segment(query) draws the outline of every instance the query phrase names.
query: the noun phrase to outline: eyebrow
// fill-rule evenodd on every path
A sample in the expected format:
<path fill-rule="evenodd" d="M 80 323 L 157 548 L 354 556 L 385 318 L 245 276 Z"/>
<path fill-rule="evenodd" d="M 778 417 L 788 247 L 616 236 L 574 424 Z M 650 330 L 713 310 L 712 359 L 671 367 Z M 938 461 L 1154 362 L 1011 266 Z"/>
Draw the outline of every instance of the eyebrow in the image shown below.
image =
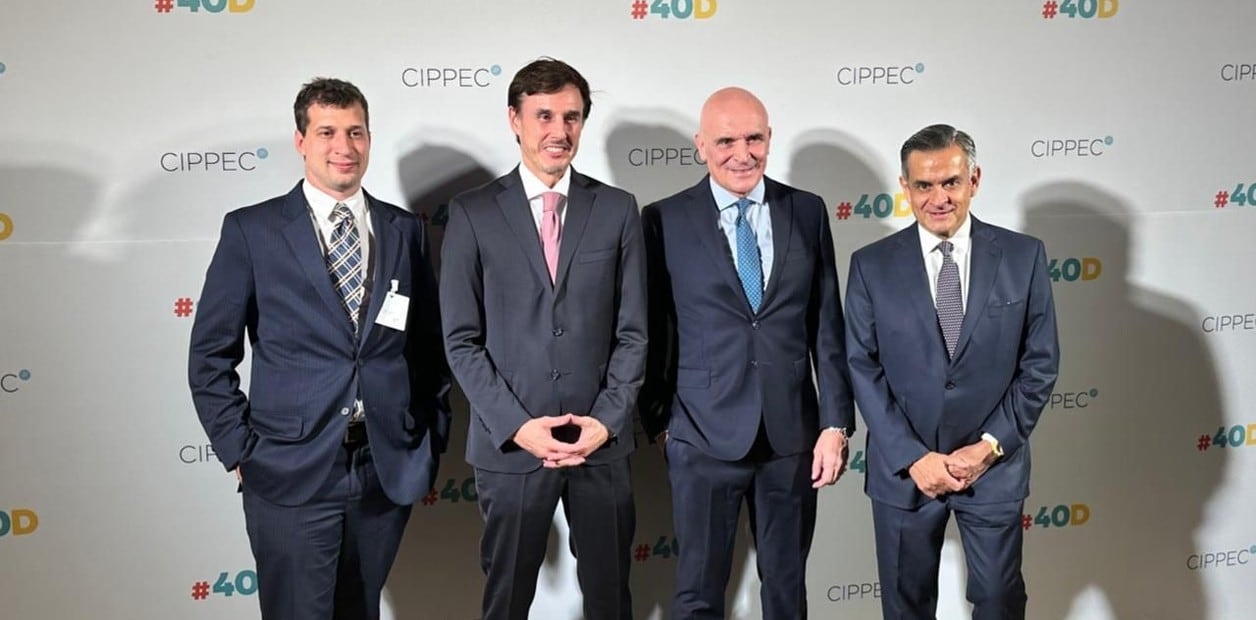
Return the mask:
<path fill-rule="evenodd" d="M 959 175 L 954 175 L 941 181 L 940 184 L 946 184 L 960 181 L 962 177 Z M 912 184 L 918 187 L 930 186 L 934 184 L 932 181 L 924 180 L 915 180 Z"/>
<path fill-rule="evenodd" d="M 724 143 L 733 142 L 739 139 L 751 140 L 754 139 L 763 139 L 766 135 L 763 133 L 758 132 L 740 136 L 719 136 L 714 140 L 718 143 Z"/>

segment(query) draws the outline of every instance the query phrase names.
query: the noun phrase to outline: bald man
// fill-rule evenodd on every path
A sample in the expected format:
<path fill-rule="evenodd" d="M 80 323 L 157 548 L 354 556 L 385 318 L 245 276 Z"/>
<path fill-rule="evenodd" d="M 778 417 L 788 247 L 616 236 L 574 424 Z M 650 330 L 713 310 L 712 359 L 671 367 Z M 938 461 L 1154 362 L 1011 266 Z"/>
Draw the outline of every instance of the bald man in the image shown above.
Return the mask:
<path fill-rule="evenodd" d="M 712 94 L 703 107 L 696 145 L 710 173 L 692 187 L 642 210 L 649 290 L 649 351 L 646 380 L 639 399 L 643 423 L 651 439 L 664 445 L 673 495 L 675 531 L 680 545 L 672 618 L 723 618 L 738 518 L 743 500 L 748 507 L 757 553 L 764 619 L 806 618 L 805 568 L 815 523 L 817 489 L 835 483 L 844 471 L 847 439 L 854 430 L 854 412 L 844 349 L 843 322 L 832 240 L 826 211 L 820 197 L 764 177 L 771 135 L 766 109 L 751 92 L 728 87 Z"/>

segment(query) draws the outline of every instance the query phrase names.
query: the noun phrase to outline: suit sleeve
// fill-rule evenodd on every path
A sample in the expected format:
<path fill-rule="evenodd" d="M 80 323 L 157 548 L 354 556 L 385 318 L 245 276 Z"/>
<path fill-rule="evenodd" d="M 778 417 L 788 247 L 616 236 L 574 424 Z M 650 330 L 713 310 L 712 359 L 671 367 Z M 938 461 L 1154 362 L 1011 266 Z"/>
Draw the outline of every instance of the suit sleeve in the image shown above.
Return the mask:
<path fill-rule="evenodd" d="M 855 399 L 871 434 L 884 439 L 877 444 L 886 448 L 885 460 L 896 474 L 905 470 L 930 451 L 914 431 L 891 390 L 879 358 L 880 354 L 876 331 L 876 312 L 865 282 L 858 253 L 852 259 L 848 281 L 846 311 L 846 330 L 847 353 Z"/>
<path fill-rule="evenodd" d="M 411 241 L 411 261 L 412 295 L 417 305 L 408 317 L 406 349 L 411 390 L 411 412 L 417 420 L 427 420 L 435 449 L 443 453 L 447 447 L 451 422 L 451 412 L 448 396 L 451 386 L 450 372 L 443 347 L 437 287 L 432 266 L 430 242 L 425 221 L 415 218 L 417 233 Z"/>
<path fill-rule="evenodd" d="M 997 438 L 1006 454 L 1013 453 L 1025 444 L 1051 394 L 1058 375 L 1059 351 L 1056 318 L 1044 244 L 1038 241 L 1026 307 L 1026 320 L 1021 339 L 1018 366 L 1012 381 L 1001 400 L 981 428 Z"/>
<path fill-rule="evenodd" d="M 497 447 L 502 450 L 512 439 L 516 431 L 532 417 L 499 374 L 485 346 L 485 331 L 484 284 L 478 241 L 466 208 L 456 198 L 450 204 L 442 250 L 439 289 L 441 322 L 443 326 L 445 350 L 454 375 L 472 407 L 472 416 L 485 428 Z"/>
<path fill-rule="evenodd" d="M 238 218 L 229 214 L 224 220 L 219 242 L 207 272 L 191 334 L 188 368 L 189 383 L 196 411 L 217 456 L 227 470 L 236 469 L 251 433 L 247 420 L 249 411 L 248 399 L 240 388 L 240 378 L 236 368 L 243 358 L 246 329 L 254 321 L 257 310 L 251 257 Z"/>
<path fill-rule="evenodd" d="M 639 210 L 634 198 L 628 197 L 619 244 L 620 261 L 617 276 L 617 297 L 615 325 L 615 340 L 606 368 L 605 387 L 598 393 L 589 414 L 602 422 L 613 434 L 618 429 L 627 428 L 643 381 L 647 354 L 647 302 L 645 254 L 643 245 Z"/>
<path fill-rule="evenodd" d="M 648 288 L 648 351 L 645 378 L 639 399 L 639 409 L 643 428 L 651 442 L 668 427 L 672 402 L 675 394 L 677 359 L 677 327 L 670 275 L 667 267 L 661 217 L 656 206 L 650 204 L 641 213 Z"/>
<path fill-rule="evenodd" d="M 844 323 L 833 243 L 826 210 L 820 202 L 814 210 L 818 213 L 817 238 L 819 256 L 812 286 L 811 301 L 807 316 L 809 344 L 818 385 L 819 399 L 819 413 L 821 428 L 836 427 L 845 428 L 849 437 L 855 431 L 855 418 L 844 338 Z"/>

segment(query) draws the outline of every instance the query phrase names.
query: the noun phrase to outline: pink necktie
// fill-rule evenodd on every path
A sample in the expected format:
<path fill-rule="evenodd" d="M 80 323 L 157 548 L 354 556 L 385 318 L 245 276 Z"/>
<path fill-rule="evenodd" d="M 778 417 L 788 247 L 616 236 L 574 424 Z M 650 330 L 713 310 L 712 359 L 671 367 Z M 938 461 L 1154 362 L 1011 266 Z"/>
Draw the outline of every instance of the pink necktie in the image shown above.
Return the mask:
<path fill-rule="evenodd" d="M 542 196 L 543 200 L 543 210 L 540 232 L 544 255 L 551 278 L 551 283 L 555 283 L 559 251 L 559 239 L 561 228 L 559 216 L 557 211 L 559 204 L 563 197 L 559 192 L 544 192 Z"/>

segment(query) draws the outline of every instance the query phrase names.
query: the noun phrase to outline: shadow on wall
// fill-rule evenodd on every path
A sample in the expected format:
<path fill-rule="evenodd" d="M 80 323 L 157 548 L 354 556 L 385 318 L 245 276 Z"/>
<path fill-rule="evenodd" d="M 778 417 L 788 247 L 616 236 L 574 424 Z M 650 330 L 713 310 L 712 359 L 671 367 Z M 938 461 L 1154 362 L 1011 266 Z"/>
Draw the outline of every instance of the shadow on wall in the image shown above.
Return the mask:
<path fill-rule="evenodd" d="M 612 178 L 607 181 L 633 194 L 641 207 L 678 192 L 695 184 L 706 172 L 706 165 L 698 153 L 692 137 L 698 122 L 683 117 L 671 111 L 659 109 L 624 110 L 609 132 L 606 142 L 606 157 Z"/>
<path fill-rule="evenodd" d="M 850 259 L 853 252 L 913 222 L 909 212 L 907 218 L 878 218 L 873 214 L 866 218 L 861 215 L 851 215 L 844 219 L 837 217 L 838 205 L 844 202 L 856 203 L 862 194 L 873 196 L 885 192 L 892 194 L 898 191 L 897 183 L 888 186 L 886 179 L 898 177 L 894 172 L 881 169 L 877 162 L 883 159 L 852 135 L 832 129 L 815 129 L 800 135 L 795 141 L 794 150 L 789 163 L 788 184 L 820 195 L 828 209 L 835 248 L 838 274 L 844 294 Z"/>
<path fill-rule="evenodd" d="M 1032 526 L 1025 534 L 1025 571 L 1029 592 L 1029 617 L 1044 619 L 1066 618 L 1082 593 L 1103 595 L 1113 618 L 1211 618 L 1199 573 L 1187 570 L 1187 556 L 1197 552 L 1195 533 L 1204 523 L 1204 509 L 1222 482 L 1229 454 L 1198 451 L 1195 442 L 1203 433 L 1214 433 L 1224 420 L 1215 364 L 1194 318 L 1199 314 L 1186 301 L 1138 287 L 1128 280 L 1133 213 L 1121 198 L 1096 187 L 1074 182 L 1056 182 L 1029 189 L 1024 198 L 1026 232 L 1043 240 L 1061 276 L 1053 284 L 1061 337 L 1062 365 L 1053 405 L 1045 411 L 1033 438 L 1035 470 L 1025 511 L 1035 518 L 1041 508 L 1084 503 L 1090 510 L 1086 523 L 1065 528 Z M 1084 409 L 1074 395 L 1084 394 Z"/>
<path fill-rule="evenodd" d="M 442 459 L 432 495 L 416 503 L 389 580 L 386 594 L 395 618 L 402 620 L 417 618 L 478 618 L 484 581 L 479 561 L 479 541 L 482 525 L 476 500 L 473 471 L 464 459 L 469 411 L 465 397 L 456 386 L 450 398 L 454 414 L 449 445 Z M 399 162 L 399 176 L 407 208 L 428 222 L 434 263 L 439 270 L 439 257 L 449 201 L 457 194 L 492 180 L 496 174 L 470 154 L 449 146 L 424 144 L 403 155 Z M 559 550 L 555 536 L 551 535 L 548 564 Z"/>

